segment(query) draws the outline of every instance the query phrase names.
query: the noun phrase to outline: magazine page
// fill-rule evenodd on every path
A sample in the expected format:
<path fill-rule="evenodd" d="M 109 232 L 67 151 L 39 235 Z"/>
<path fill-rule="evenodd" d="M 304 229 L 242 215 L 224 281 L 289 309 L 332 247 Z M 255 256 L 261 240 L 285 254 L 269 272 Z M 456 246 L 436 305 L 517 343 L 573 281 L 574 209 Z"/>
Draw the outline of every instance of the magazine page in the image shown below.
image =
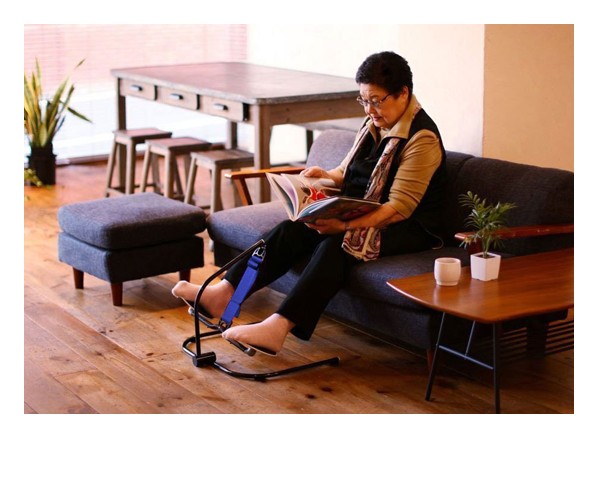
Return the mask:
<path fill-rule="evenodd" d="M 335 188 L 327 187 L 336 185 L 331 179 L 315 178 L 307 178 L 298 175 L 267 173 L 266 176 L 273 190 L 283 203 L 290 220 L 297 220 L 298 213 L 314 203 L 321 202 L 328 198 L 340 190 Z"/>
<path fill-rule="evenodd" d="M 285 180 L 279 174 L 265 173 L 273 191 L 278 197 L 283 204 L 288 216 L 291 220 L 295 220 L 296 210 L 294 204 L 294 200 L 296 196 L 295 192 Z M 288 189 L 286 189 L 281 185 L 282 183 L 287 185 Z"/>
<path fill-rule="evenodd" d="M 331 179 L 327 178 L 309 177 L 299 176 L 299 178 L 302 182 L 306 183 L 322 193 L 327 197 L 336 196 L 341 193 L 341 189 L 336 186 L 335 182 Z"/>
<path fill-rule="evenodd" d="M 359 217 L 376 209 L 380 206 L 380 203 L 368 200 L 337 196 L 339 197 L 332 197 L 318 201 L 308 206 L 298 214 L 297 220 L 304 222 L 313 222 L 318 219 L 336 218 L 342 220 L 350 220 Z"/>
<path fill-rule="evenodd" d="M 288 181 L 293 188 L 297 195 L 296 211 L 294 212 L 297 214 L 301 212 L 305 207 L 319 200 L 326 198 L 326 195 L 311 184 L 314 184 L 305 180 L 309 178 L 302 177 L 298 175 L 282 174 L 280 175 Z"/>

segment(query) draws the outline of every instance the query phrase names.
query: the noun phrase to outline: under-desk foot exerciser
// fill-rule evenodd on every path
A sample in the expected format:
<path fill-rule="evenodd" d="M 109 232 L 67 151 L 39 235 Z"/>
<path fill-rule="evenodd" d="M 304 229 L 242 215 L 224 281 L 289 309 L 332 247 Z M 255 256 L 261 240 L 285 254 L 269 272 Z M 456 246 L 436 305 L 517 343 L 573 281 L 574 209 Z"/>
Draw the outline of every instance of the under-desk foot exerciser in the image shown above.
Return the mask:
<path fill-rule="evenodd" d="M 183 352 L 191 358 L 195 367 L 212 366 L 234 377 L 259 381 L 265 381 L 269 378 L 285 375 L 325 365 L 337 365 L 341 359 L 336 357 L 280 370 L 263 373 L 251 373 L 234 371 L 219 363 L 214 352 L 201 352 L 201 340 L 205 338 L 220 335 L 232 325 L 233 319 L 239 316 L 242 304 L 254 284 L 266 252 L 266 243 L 261 239 L 256 243 L 217 271 L 204 282 L 197 294 L 193 304 L 186 301 L 190 308 L 189 312 L 194 317 L 195 335 L 185 340 L 182 347 Z M 201 296 L 208 285 L 235 264 L 251 254 L 247 268 L 242 279 L 219 321 L 215 324 L 212 317 L 200 306 Z M 234 346 L 249 356 L 254 356 L 257 350 L 272 355 L 276 354 L 266 349 L 244 344 L 234 340 L 226 339 Z M 200 323 L 207 327 L 208 331 L 202 333 Z M 188 347 L 195 343 L 195 352 Z"/>

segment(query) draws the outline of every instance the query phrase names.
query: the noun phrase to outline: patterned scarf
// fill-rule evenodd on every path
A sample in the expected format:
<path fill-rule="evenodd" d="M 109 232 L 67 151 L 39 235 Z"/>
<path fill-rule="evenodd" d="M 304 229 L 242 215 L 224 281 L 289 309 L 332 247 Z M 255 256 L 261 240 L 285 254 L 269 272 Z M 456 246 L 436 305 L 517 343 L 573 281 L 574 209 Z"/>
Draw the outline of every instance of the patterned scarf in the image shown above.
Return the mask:
<path fill-rule="evenodd" d="M 377 259 L 380 252 L 381 238 L 381 229 L 373 227 L 359 228 L 346 231 L 343 242 L 342 247 L 345 251 L 356 258 L 364 261 L 368 261 Z M 371 200 L 379 202 L 387 180 L 392 160 L 400 142 L 400 138 L 392 137 L 387 143 L 382 154 L 377 163 L 371 175 L 367 190 L 364 199 Z M 357 152 L 366 140 L 368 134 L 370 133 L 368 127 L 364 127 L 363 132 L 356 140 L 353 147 L 350 161 L 347 168 L 349 168 Z"/>

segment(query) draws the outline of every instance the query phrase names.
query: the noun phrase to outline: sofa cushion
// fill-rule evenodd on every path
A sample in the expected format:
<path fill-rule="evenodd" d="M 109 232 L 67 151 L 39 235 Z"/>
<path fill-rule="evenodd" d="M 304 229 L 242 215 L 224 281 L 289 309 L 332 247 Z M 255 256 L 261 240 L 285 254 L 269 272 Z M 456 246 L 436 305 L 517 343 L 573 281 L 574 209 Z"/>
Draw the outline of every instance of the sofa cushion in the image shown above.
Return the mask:
<path fill-rule="evenodd" d="M 151 193 L 138 194 L 71 204 L 61 207 L 58 212 L 58 219 L 60 227 L 64 232 L 80 240 L 99 247 L 113 250 L 140 247 L 184 239 L 201 232 L 205 229 L 205 214 L 202 209 Z"/>
<path fill-rule="evenodd" d="M 433 249 L 415 253 L 385 257 L 371 262 L 358 264 L 353 268 L 350 279 L 345 288 L 351 293 L 387 303 L 399 305 L 416 304 L 406 299 L 386 284 L 387 280 L 419 275 L 433 272 L 435 260 L 442 257 L 452 257 L 461 260 L 462 267 L 469 265 L 469 254 L 464 248 L 448 247 L 449 248 Z"/>
<path fill-rule="evenodd" d="M 211 239 L 239 250 L 244 250 L 253 244 L 278 224 L 289 218 L 281 202 L 274 201 L 268 203 L 239 207 L 217 212 L 209 216 L 207 220 L 207 229 Z"/>

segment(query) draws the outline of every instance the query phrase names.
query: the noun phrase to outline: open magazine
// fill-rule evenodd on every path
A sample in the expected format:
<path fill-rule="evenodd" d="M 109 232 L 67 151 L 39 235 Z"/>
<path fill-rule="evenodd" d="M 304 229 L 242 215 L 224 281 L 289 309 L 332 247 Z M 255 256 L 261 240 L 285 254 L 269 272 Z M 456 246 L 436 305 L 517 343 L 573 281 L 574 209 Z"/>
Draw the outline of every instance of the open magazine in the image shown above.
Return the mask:
<path fill-rule="evenodd" d="M 294 221 L 313 222 L 317 219 L 335 218 L 342 220 L 350 220 L 363 215 L 379 207 L 380 203 L 368 200 L 341 196 L 334 194 L 340 190 L 335 187 L 335 183 L 330 179 L 306 177 L 297 175 L 267 173 L 267 178 L 273 190 L 281 200 L 290 219 Z"/>

